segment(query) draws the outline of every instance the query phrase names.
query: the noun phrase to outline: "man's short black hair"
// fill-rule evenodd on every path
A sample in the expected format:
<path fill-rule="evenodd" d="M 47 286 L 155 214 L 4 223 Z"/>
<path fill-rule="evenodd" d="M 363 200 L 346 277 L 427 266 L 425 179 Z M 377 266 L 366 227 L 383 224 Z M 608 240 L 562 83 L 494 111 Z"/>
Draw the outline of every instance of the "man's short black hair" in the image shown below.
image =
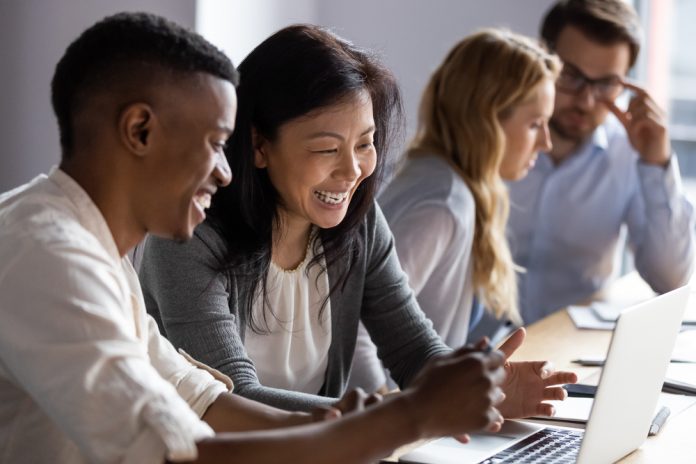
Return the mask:
<path fill-rule="evenodd" d="M 238 82 L 238 73 L 227 56 L 199 35 L 161 17 L 146 13 L 120 13 L 105 18 L 86 30 L 69 46 L 57 65 L 52 81 L 52 105 L 58 121 L 63 158 L 68 157 L 74 145 L 75 139 L 73 120 L 77 110 L 97 92 L 109 91 L 125 81 L 132 81 L 135 85 L 153 78 L 152 71 L 158 69 L 168 73 L 206 73 L 228 81 L 236 86 Z"/>

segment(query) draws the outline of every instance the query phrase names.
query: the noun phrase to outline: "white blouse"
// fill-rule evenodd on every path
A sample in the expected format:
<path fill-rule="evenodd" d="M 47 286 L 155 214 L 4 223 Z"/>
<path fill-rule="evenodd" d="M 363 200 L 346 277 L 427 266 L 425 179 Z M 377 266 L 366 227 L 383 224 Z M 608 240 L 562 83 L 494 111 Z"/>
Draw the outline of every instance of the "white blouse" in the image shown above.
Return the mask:
<path fill-rule="evenodd" d="M 313 394 L 317 394 L 324 383 L 329 351 L 331 343 L 331 310 L 330 306 L 328 273 L 320 271 L 326 266 L 322 259 L 321 266 L 314 264 L 307 272 L 307 266 L 313 256 L 309 246 L 304 261 L 294 270 L 284 270 L 271 261 L 267 279 L 267 293 L 266 318 L 264 323 L 262 299 L 259 291 L 253 305 L 254 318 L 265 330 L 265 321 L 269 328 L 260 334 L 247 327 L 244 345 L 250 358 L 254 363 L 260 383 L 265 386 Z M 325 305 L 319 318 L 320 310 L 326 299 Z"/>

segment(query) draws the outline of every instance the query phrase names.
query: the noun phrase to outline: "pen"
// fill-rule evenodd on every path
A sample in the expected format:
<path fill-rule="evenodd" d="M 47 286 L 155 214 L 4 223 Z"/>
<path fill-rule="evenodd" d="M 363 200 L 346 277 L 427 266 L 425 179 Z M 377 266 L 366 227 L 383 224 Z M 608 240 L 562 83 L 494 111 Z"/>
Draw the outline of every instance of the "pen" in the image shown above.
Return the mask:
<path fill-rule="evenodd" d="M 573 363 L 578 364 L 582 366 L 589 367 L 600 367 L 604 365 L 604 358 L 579 358 L 571 361 Z M 676 358 L 670 360 L 671 363 L 688 364 L 692 364 L 696 363 L 694 360 L 686 359 L 680 359 Z"/>
<path fill-rule="evenodd" d="M 604 358 L 578 358 L 580 359 L 575 359 L 570 362 L 575 363 L 580 365 L 583 366 L 603 366 L 604 362 Z"/>
<path fill-rule="evenodd" d="M 662 406 L 654 418 L 650 426 L 648 435 L 653 436 L 657 434 L 661 429 L 670 414 L 670 409 L 666 406 Z"/>

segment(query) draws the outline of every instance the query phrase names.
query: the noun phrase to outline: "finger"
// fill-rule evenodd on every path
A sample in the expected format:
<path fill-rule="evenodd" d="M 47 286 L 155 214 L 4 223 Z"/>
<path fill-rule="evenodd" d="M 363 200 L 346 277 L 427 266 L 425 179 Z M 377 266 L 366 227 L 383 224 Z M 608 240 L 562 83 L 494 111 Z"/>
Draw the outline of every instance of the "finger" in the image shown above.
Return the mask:
<path fill-rule="evenodd" d="M 520 347 L 526 337 L 526 333 L 525 329 L 521 327 L 516 330 L 498 349 L 504 354 L 506 360 Z"/>
<path fill-rule="evenodd" d="M 506 396 L 502 389 L 500 387 L 496 386 L 496 387 L 491 388 L 488 395 L 492 405 L 497 405 L 503 402 Z"/>
<path fill-rule="evenodd" d="M 577 383 L 578 379 L 577 374 L 571 372 L 565 371 L 553 372 L 549 377 L 544 379 L 544 385 L 546 386 L 568 384 L 572 384 Z"/>
<path fill-rule="evenodd" d="M 630 116 L 630 119 L 633 124 L 643 119 L 657 119 L 658 115 L 645 105 L 639 105 L 628 109 L 627 112 Z"/>
<path fill-rule="evenodd" d="M 540 378 L 545 380 L 553 376 L 555 371 L 553 363 L 546 361 L 533 361 L 529 363 L 534 371 Z"/>
<path fill-rule="evenodd" d="M 315 408 L 311 412 L 312 420 L 315 422 L 320 422 L 320 421 L 336 419 L 342 415 L 340 410 L 334 407 L 326 406 L 320 406 Z"/>
<path fill-rule="evenodd" d="M 496 350 L 489 353 L 481 354 L 484 359 L 484 364 L 487 369 L 492 370 L 496 370 L 502 367 L 505 361 L 505 356 L 503 352 Z"/>
<path fill-rule="evenodd" d="M 364 404 L 367 407 L 381 402 L 383 398 L 381 394 L 377 393 L 372 393 L 365 399 Z"/>
<path fill-rule="evenodd" d="M 487 336 L 483 336 L 475 345 L 475 348 L 479 350 L 483 350 L 487 349 L 490 344 L 490 340 Z"/>
<path fill-rule="evenodd" d="M 622 85 L 628 89 L 633 91 L 634 92 L 638 95 L 644 97 L 649 97 L 647 90 L 640 86 L 627 80 L 621 80 Z"/>
<path fill-rule="evenodd" d="M 367 395 L 360 387 L 353 389 L 344 395 L 334 406 L 344 412 L 356 410 L 362 410 L 364 401 Z"/>
<path fill-rule="evenodd" d="M 497 432 L 501 429 L 503 422 L 504 424 L 504 419 L 501 413 L 495 407 L 490 407 L 488 414 L 489 422 L 485 429 L 486 431 L 491 432 Z"/>
<path fill-rule="evenodd" d="M 475 345 L 467 344 L 453 351 L 451 354 L 452 357 L 457 357 L 471 353 L 475 351 L 481 351 L 482 348 L 478 348 L 478 345 L 482 342 L 480 341 Z"/>
<path fill-rule="evenodd" d="M 540 416 L 544 416 L 551 417 L 555 415 L 556 411 L 553 405 L 546 403 L 539 403 L 536 408 L 536 415 Z"/>
<path fill-rule="evenodd" d="M 630 115 L 624 112 L 615 105 L 613 101 L 603 100 L 603 102 L 608 108 L 616 117 L 627 130 L 630 125 Z"/>
<path fill-rule="evenodd" d="M 467 434 L 460 434 L 462 435 L 457 435 L 453 436 L 454 439 L 463 444 L 466 444 L 470 442 L 470 436 Z"/>
<path fill-rule="evenodd" d="M 567 392 L 564 388 L 560 387 L 549 387 L 544 389 L 542 396 L 542 401 L 564 401 L 567 397 Z"/>
<path fill-rule="evenodd" d="M 493 370 L 489 373 L 489 377 L 491 381 L 494 385 L 501 385 L 505 380 L 507 374 L 505 370 L 502 366 L 499 366 L 499 367 Z"/>

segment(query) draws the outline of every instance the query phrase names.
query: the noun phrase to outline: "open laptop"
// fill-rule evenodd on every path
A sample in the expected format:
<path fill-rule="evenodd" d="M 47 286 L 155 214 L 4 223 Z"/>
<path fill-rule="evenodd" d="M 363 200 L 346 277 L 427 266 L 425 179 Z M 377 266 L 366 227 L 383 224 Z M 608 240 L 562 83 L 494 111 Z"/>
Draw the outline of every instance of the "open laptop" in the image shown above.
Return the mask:
<path fill-rule="evenodd" d="M 470 444 L 462 444 L 451 438 L 444 438 L 430 442 L 402 456 L 399 461 L 406 462 L 442 464 L 453 463 L 553 462 L 604 463 L 614 462 L 638 448 L 646 439 L 659 397 L 662 385 L 689 297 L 689 287 L 685 286 L 624 310 L 619 317 L 614 331 L 589 418 L 585 430 L 512 421 L 507 422 L 499 434 L 472 434 Z"/>

